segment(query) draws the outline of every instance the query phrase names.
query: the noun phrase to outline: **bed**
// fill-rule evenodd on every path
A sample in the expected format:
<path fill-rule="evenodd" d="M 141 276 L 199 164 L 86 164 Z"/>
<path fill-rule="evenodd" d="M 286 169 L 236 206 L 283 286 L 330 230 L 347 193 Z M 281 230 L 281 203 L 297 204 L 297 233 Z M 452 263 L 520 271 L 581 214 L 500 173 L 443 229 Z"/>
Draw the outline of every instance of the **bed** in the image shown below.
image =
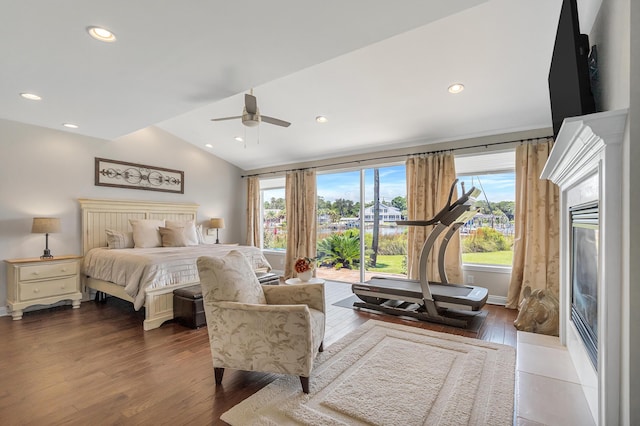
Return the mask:
<path fill-rule="evenodd" d="M 131 232 L 130 221 L 161 220 L 179 222 L 197 221 L 198 204 L 189 203 L 146 202 L 123 200 L 89 199 L 79 199 L 82 215 L 82 245 L 84 257 L 82 279 L 85 292 L 99 291 L 133 303 L 135 310 L 145 307 L 145 319 L 143 325 L 145 331 L 157 328 L 165 322 L 173 318 L 173 291 L 179 288 L 191 286 L 199 283 L 195 261 L 198 256 L 222 256 L 232 250 L 239 250 L 248 258 L 257 271 L 269 271 L 271 266 L 258 248 L 246 246 L 215 244 L 202 244 L 190 247 L 133 248 L 111 249 L 107 248 L 107 230 L 124 233 Z M 166 266 L 174 268 L 167 272 Z M 146 262 L 145 267 L 139 262 Z"/>

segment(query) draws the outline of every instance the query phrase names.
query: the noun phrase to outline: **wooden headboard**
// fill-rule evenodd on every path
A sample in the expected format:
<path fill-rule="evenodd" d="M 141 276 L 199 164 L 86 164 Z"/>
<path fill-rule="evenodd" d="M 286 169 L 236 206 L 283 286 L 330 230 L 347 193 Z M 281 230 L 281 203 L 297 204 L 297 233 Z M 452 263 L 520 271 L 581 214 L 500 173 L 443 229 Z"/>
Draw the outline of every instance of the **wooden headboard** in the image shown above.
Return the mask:
<path fill-rule="evenodd" d="M 123 232 L 133 231 L 129 223 L 129 219 L 162 219 L 179 221 L 192 220 L 197 223 L 197 212 L 199 205 L 194 203 L 176 203 L 144 201 L 95 199 L 79 199 L 82 213 L 82 244 L 83 254 L 96 247 L 107 247 L 105 230 L 110 229 Z"/>

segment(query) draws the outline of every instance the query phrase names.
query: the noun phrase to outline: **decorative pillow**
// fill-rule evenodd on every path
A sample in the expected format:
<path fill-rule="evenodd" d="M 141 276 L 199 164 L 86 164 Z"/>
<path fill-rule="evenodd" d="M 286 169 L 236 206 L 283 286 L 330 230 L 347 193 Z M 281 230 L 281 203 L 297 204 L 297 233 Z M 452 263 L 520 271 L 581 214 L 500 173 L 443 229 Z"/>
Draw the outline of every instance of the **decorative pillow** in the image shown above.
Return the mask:
<path fill-rule="evenodd" d="M 129 219 L 133 230 L 134 247 L 139 248 L 162 247 L 162 240 L 158 229 L 165 226 L 165 220 L 137 219 Z"/>
<path fill-rule="evenodd" d="M 199 257 L 197 263 L 200 280 L 204 295 L 207 301 L 229 301 L 256 304 L 266 304 L 264 293 L 256 275 L 249 262 L 241 252 L 233 250 L 223 257 Z"/>
<path fill-rule="evenodd" d="M 117 249 L 132 248 L 134 247 L 133 234 L 132 232 L 121 232 L 109 229 L 106 229 L 107 241 L 108 247 L 111 249 Z"/>
<path fill-rule="evenodd" d="M 160 227 L 159 232 L 161 236 L 162 243 L 162 247 L 183 247 L 187 246 L 187 242 L 186 238 L 184 234 L 184 228 L 172 228 Z"/>
<path fill-rule="evenodd" d="M 195 224 L 193 220 L 185 221 L 177 221 L 165 220 L 165 227 L 170 228 L 183 228 L 186 240 L 186 245 L 191 246 L 198 245 L 199 241 Z"/>
<path fill-rule="evenodd" d="M 203 225 L 201 224 L 197 226 L 196 227 L 196 231 L 199 245 L 200 244 L 205 244 L 207 243 L 204 237 L 203 230 Z"/>

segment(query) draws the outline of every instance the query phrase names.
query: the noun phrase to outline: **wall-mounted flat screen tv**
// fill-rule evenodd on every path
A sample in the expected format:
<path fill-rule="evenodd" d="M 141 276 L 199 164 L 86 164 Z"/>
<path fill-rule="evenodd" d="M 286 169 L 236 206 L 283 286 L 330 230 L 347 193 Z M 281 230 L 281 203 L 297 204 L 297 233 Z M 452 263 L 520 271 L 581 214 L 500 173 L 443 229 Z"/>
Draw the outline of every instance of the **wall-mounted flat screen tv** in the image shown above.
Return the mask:
<path fill-rule="evenodd" d="M 594 99 L 591 89 L 589 67 L 589 43 L 588 36 L 580 33 L 576 0 L 563 0 L 558 25 L 550 69 L 548 78 L 554 136 L 556 137 L 565 118 L 589 114 L 596 111 Z"/>

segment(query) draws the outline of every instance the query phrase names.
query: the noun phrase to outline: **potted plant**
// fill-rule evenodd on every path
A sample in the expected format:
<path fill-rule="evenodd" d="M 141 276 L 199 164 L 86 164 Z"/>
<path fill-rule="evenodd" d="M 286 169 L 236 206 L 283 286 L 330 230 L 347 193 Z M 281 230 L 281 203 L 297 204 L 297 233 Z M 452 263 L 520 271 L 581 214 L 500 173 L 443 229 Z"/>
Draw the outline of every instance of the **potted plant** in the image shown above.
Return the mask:
<path fill-rule="evenodd" d="M 315 259 L 307 257 L 300 257 L 296 259 L 294 268 L 299 279 L 304 282 L 311 280 L 315 266 Z"/>

